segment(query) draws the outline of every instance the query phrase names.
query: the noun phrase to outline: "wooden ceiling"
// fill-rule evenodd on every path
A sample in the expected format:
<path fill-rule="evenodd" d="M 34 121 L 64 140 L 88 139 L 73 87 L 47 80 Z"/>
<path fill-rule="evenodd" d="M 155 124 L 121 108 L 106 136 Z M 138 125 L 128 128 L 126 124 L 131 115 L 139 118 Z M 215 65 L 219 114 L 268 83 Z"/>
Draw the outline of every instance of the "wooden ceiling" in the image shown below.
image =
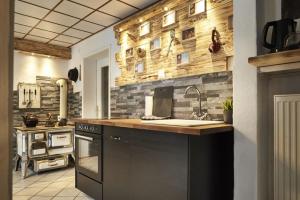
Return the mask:
<path fill-rule="evenodd" d="M 66 47 L 70 47 L 117 23 L 134 14 L 142 10 L 146 7 L 158 1 L 159 0 L 84 0 L 86 1 L 78 0 L 15 0 L 15 30 L 14 34 L 15 38 L 36 41 L 40 43 Z"/>

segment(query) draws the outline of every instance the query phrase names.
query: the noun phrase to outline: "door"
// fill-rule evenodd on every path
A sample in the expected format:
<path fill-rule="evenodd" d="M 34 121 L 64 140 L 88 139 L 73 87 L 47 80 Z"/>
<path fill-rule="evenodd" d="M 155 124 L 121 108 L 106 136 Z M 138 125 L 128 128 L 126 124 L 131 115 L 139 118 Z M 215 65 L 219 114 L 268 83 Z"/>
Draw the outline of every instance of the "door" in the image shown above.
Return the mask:
<path fill-rule="evenodd" d="M 103 66 L 99 64 L 103 63 L 102 62 L 98 62 L 98 66 L 99 65 L 97 68 L 97 114 L 98 116 L 97 117 L 101 119 L 107 119 L 109 116 L 109 67 L 107 66 Z"/>
<path fill-rule="evenodd" d="M 76 155 L 76 170 L 83 175 L 84 175 L 99 182 L 102 182 L 102 158 L 103 160 L 102 151 L 102 135 L 92 134 L 91 134 L 84 132 L 76 131 L 75 140 L 76 149 L 75 147 Z"/>
<path fill-rule="evenodd" d="M 131 195 L 130 184 L 131 178 L 130 165 L 131 161 L 130 142 L 130 136 L 126 129 L 109 127 L 104 126 L 104 161 L 103 194 L 103 198 L 107 200 L 132 200 Z"/>
<path fill-rule="evenodd" d="M 187 190 L 188 174 L 188 136 L 148 131 L 132 130 L 134 133 L 131 146 L 132 158 L 131 169 L 132 171 L 130 179 L 132 183 L 131 186 L 133 196 L 132 200 L 187 200 L 188 188 Z"/>

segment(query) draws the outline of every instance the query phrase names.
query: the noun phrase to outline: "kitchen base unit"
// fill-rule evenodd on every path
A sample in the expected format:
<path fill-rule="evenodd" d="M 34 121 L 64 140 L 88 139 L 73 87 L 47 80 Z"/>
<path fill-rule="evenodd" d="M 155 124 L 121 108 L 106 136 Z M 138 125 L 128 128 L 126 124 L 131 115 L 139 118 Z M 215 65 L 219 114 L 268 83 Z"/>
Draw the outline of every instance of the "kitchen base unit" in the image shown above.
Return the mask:
<path fill-rule="evenodd" d="M 167 132 L 113 126 L 101 125 L 103 137 L 103 145 L 99 151 L 102 152 L 102 171 L 98 173 L 103 173 L 101 182 L 77 172 L 76 187 L 97 200 L 207 200 L 233 200 L 233 176 L 234 178 L 233 163 L 233 131 L 230 130 L 200 135 Z"/>

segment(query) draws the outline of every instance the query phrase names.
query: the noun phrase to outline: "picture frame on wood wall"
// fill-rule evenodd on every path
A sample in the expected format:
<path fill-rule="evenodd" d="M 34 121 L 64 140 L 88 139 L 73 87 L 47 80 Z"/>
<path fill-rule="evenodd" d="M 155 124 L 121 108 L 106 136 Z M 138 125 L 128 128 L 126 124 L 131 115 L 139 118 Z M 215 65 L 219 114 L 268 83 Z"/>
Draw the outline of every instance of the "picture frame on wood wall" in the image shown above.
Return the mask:
<path fill-rule="evenodd" d="M 195 27 L 188 27 L 190 28 L 186 28 L 182 30 L 182 34 L 181 37 L 183 38 L 181 38 L 184 43 L 184 41 L 188 41 L 195 40 L 196 38 L 196 36 Z"/>
<path fill-rule="evenodd" d="M 157 37 L 155 38 L 150 41 L 150 51 L 153 51 L 161 49 L 161 37 Z"/>
<path fill-rule="evenodd" d="M 150 34 L 151 30 L 151 23 L 149 21 L 142 23 L 139 27 L 139 36 L 142 37 L 147 35 Z"/>
<path fill-rule="evenodd" d="M 191 3 L 190 2 L 189 9 L 189 15 L 188 13 L 189 17 L 190 17 L 198 15 L 205 13 L 207 9 L 206 0 L 197 0 L 195 1 Z"/>
<path fill-rule="evenodd" d="M 136 75 L 144 73 L 145 68 L 144 63 L 144 61 L 138 61 L 135 65 L 135 74 L 138 74 Z"/>
<path fill-rule="evenodd" d="M 126 59 L 133 58 L 134 56 L 134 49 L 133 48 L 130 48 L 126 49 L 125 55 L 126 53 Z"/>
<path fill-rule="evenodd" d="M 177 54 L 176 59 L 177 66 L 179 66 L 186 65 L 190 63 L 190 56 L 189 52 L 182 52 L 184 53 Z"/>
<path fill-rule="evenodd" d="M 170 10 L 172 11 L 169 11 L 165 14 L 163 16 L 162 23 L 162 27 L 166 27 L 172 25 L 176 23 L 176 11 L 174 10 Z"/>

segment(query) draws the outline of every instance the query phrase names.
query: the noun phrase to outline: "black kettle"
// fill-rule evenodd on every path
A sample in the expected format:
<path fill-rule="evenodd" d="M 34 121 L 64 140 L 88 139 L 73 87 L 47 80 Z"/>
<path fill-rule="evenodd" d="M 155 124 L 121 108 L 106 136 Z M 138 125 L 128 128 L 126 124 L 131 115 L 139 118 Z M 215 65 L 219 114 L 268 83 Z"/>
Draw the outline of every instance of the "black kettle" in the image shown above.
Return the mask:
<path fill-rule="evenodd" d="M 284 50 L 285 43 L 286 39 L 290 34 L 295 32 L 297 23 L 292 19 L 281 19 L 281 20 L 269 22 L 265 25 L 263 32 L 264 38 L 264 47 L 265 47 L 271 50 L 272 53 Z M 270 44 L 267 40 L 268 33 L 271 26 L 273 28 L 272 31 L 271 43 Z"/>

